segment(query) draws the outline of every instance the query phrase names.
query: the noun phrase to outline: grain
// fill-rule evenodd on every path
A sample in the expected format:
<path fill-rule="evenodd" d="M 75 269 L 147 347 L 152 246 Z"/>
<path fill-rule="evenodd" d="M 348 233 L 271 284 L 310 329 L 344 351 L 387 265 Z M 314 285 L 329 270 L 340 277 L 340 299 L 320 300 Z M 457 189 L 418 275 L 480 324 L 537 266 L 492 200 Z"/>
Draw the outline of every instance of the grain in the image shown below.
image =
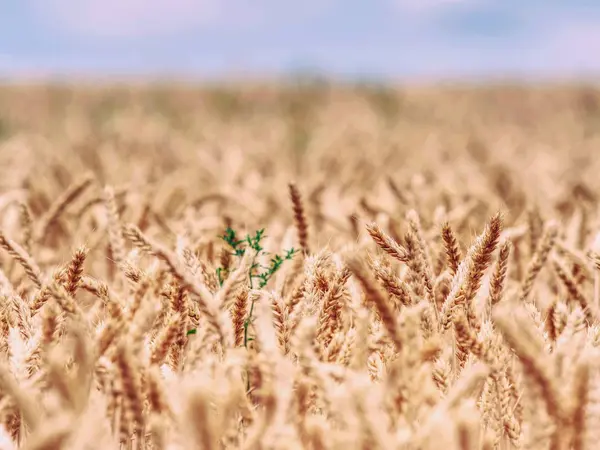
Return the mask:
<path fill-rule="evenodd" d="M 0 114 L 16 132 L 0 137 L 0 158 L 4 171 L 0 206 L 0 447 L 10 449 L 250 449 L 591 450 L 597 448 L 599 415 L 600 265 L 598 158 L 592 158 L 599 132 L 582 124 L 596 119 L 579 109 L 577 88 L 388 89 L 380 99 L 367 86 L 238 86 L 215 92 L 212 88 L 172 87 L 83 88 L 0 87 Z M 236 251 L 264 229 L 258 251 Z M 25 167 L 13 153 L 25 140 L 30 163 Z M 398 102 L 402 113 L 389 118 L 380 102 Z M 256 277 L 276 264 L 282 266 L 260 288 Z M 69 93 L 70 108 L 57 108 L 54 97 Z M 293 246 L 301 250 L 288 261 L 276 259 Z M 222 239 L 228 228 L 236 231 L 235 245 Z"/>

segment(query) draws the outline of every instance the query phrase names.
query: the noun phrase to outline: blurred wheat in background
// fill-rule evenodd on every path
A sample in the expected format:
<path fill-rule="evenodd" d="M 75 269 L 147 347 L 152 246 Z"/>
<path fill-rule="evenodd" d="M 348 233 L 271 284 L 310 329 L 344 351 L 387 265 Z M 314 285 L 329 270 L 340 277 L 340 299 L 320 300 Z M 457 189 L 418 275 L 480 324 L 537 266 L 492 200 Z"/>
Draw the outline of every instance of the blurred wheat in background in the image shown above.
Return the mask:
<path fill-rule="evenodd" d="M 196 88 L 183 86 L 109 87 L 13 86 L 0 88 L 0 315 L 0 449 L 367 449 L 597 449 L 600 436 L 600 231 L 599 198 L 600 94 L 586 87 L 393 88 L 370 85 L 347 86 L 317 82 Z"/>

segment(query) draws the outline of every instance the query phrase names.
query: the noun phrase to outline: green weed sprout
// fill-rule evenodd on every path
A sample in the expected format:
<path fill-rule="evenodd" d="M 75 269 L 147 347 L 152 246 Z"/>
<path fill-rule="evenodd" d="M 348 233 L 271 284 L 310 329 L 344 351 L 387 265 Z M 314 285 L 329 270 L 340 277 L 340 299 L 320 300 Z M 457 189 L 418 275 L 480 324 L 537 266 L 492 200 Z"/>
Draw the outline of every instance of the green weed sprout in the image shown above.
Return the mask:
<path fill-rule="evenodd" d="M 219 236 L 232 250 L 231 254 L 241 260 L 244 256 L 246 251 L 249 250 L 254 252 L 248 272 L 248 281 L 250 289 L 256 288 L 260 289 L 264 288 L 272 277 L 281 267 L 285 261 L 292 259 L 297 252 L 294 248 L 285 251 L 282 255 L 276 254 L 270 258 L 268 265 L 262 265 L 257 260 L 261 256 L 270 254 L 264 250 L 261 243 L 265 237 L 265 228 L 256 231 L 253 235 L 249 234 L 242 239 L 239 239 L 236 233 L 232 228 L 228 227 L 223 235 Z M 250 310 L 244 324 L 244 345 L 247 349 L 248 343 L 254 339 L 248 336 L 248 329 L 253 320 L 253 313 L 255 300 L 254 297 L 251 301 Z M 227 269 L 219 266 L 216 270 L 219 283 L 222 287 L 226 277 Z M 196 329 L 188 331 L 187 335 L 196 333 Z"/>

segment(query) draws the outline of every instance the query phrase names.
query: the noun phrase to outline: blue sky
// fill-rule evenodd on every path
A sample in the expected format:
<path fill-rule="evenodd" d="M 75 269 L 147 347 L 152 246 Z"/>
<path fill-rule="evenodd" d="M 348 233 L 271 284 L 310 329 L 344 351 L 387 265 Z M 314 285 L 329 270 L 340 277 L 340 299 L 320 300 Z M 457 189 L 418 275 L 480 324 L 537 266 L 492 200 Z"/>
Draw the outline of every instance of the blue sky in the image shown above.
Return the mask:
<path fill-rule="evenodd" d="M 554 78 L 600 75 L 600 4 L 599 0 L 544 1 L 486 0 L 305 0 L 294 3 L 277 0 L 3 0 L 0 5 L 0 75 L 7 77 L 38 75 L 81 76 L 155 76 L 201 77 L 278 75 L 299 68 L 308 68 L 341 77 L 365 76 L 404 79 L 469 78 L 501 77 Z"/>

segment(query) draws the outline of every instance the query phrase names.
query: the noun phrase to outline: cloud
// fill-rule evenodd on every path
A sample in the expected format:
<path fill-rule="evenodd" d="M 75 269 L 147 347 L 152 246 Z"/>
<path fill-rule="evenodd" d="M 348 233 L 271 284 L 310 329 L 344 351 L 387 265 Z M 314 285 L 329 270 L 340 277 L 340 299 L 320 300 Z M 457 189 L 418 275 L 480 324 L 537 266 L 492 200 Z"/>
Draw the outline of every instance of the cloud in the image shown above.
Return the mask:
<path fill-rule="evenodd" d="M 600 22 L 583 18 L 574 18 L 569 20 L 559 21 L 551 26 L 547 26 L 544 32 L 540 34 L 539 43 L 539 48 L 536 59 L 541 67 L 555 67 L 574 74 L 600 70 L 600 61 L 597 56 L 600 52 Z"/>
<path fill-rule="evenodd" d="M 45 23 L 60 31 L 86 37 L 119 38 L 136 38 L 180 34 L 200 28 L 211 28 L 230 29 L 260 25 L 271 19 L 301 18 L 319 11 L 331 1 L 320 2 L 309 0 L 299 5 L 284 4 L 275 0 L 257 0 L 250 2 L 242 0 L 63 0 L 33 0 L 34 10 Z"/>
<path fill-rule="evenodd" d="M 413 0 L 391 0 L 393 6 L 399 14 L 423 18 L 431 17 L 458 9 L 477 7 L 483 3 L 483 0 L 421 0 L 417 1 Z"/>
<path fill-rule="evenodd" d="M 588 23 L 581 21 L 582 22 L 567 23 L 561 28 L 556 29 L 550 35 L 550 40 L 551 46 L 554 50 L 562 53 L 566 52 L 589 56 L 597 60 L 598 51 L 600 51 L 600 23 Z M 596 54 L 590 54 L 591 51 Z"/>
<path fill-rule="evenodd" d="M 107 37 L 129 37 L 168 34 L 192 28 L 214 20 L 220 9 L 218 0 L 129 0 L 125 1 L 113 0 L 102 1 L 96 0 L 34 0 L 35 11 L 49 24 L 55 28 L 80 35 L 87 35 Z"/>
<path fill-rule="evenodd" d="M 415 78 L 448 76 L 473 78 L 503 75 L 528 76 L 571 76 L 600 70 L 600 11 L 600 7 L 584 9 L 572 4 L 547 3 L 536 0 L 525 5 L 513 0 L 377 0 L 370 3 L 336 0 L 306 0 L 292 3 L 275 0 L 23 0 L 36 15 L 29 23 L 18 23 L 18 19 L 0 20 L 0 41 L 10 43 L 10 52 L 18 61 L 0 55 L 0 72 L 28 67 L 52 69 L 62 73 L 137 73 L 218 74 L 230 71 L 268 73 L 284 72 L 300 65 L 319 68 L 325 72 L 342 75 L 366 74 Z M 15 39 L 10 26 L 29 36 L 28 40 Z"/>

